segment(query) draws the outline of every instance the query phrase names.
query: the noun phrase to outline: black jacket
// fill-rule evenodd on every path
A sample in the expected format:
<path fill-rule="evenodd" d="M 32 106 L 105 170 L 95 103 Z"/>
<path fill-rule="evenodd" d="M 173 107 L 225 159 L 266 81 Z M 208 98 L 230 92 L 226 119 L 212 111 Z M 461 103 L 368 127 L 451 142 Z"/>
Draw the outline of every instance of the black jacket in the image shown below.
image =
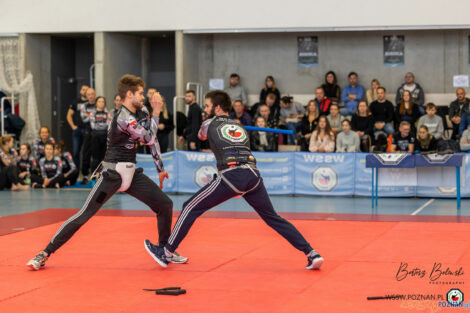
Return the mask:
<path fill-rule="evenodd" d="M 189 106 L 189 108 L 187 120 L 187 126 L 184 132 L 184 136 L 187 141 L 192 142 L 198 142 L 198 132 L 202 123 L 202 111 L 200 107 L 197 103 L 194 103 Z"/>

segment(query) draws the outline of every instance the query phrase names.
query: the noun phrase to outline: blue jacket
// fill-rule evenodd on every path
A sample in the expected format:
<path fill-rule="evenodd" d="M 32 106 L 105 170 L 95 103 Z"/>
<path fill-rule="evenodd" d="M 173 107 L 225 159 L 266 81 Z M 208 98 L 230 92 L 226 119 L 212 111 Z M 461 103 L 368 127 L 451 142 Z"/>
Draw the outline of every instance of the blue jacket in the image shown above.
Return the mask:
<path fill-rule="evenodd" d="M 469 113 L 465 113 L 461 115 L 461 121 L 459 125 L 459 134 L 462 135 L 465 130 L 466 130 L 469 125 L 470 127 L 470 115 Z"/>
<path fill-rule="evenodd" d="M 341 99 L 344 103 L 346 108 L 350 111 L 354 111 L 357 109 L 357 105 L 359 101 L 359 100 L 363 99 L 365 95 L 365 91 L 363 86 L 359 84 L 357 84 L 354 88 L 349 85 L 343 88 Z M 356 96 L 356 100 L 348 100 L 348 94 L 355 94 Z"/>

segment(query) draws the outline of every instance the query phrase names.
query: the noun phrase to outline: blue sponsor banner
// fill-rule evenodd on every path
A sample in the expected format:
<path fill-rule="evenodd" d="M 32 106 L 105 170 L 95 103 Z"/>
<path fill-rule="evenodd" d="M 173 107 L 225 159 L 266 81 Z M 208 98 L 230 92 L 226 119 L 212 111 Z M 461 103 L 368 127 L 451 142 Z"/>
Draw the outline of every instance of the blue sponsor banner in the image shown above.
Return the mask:
<path fill-rule="evenodd" d="M 294 152 L 252 152 L 257 161 L 257 166 L 263 179 L 266 188 L 269 194 L 276 195 L 289 195 L 294 194 Z"/>
<path fill-rule="evenodd" d="M 177 162 L 179 175 L 177 179 L 178 187 L 178 192 L 187 193 L 194 193 L 213 180 L 214 176 L 217 172 L 216 162 L 214 153 L 184 151 L 178 151 L 178 155 Z"/>
<path fill-rule="evenodd" d="M 169 179 L 165 179 L 163 186 L 163 192 L 178 192 L 177 183 L 178 171 L 176 159 L 177 159 L 177 154 L 176 150 L 171 152 L 165 153 L 162 156 L 163 161 L 165 170 L 169 173 Z M 142 167 L 145 173 L 150 179 L 159 184 L 159 180 L 158 173 L 154 164 L 152 156 L 149 154 L 137 154 L 136 158 L 137 162 L 137 167 Z"/>
<path fill-rule="evenodd" d="M 273 153 L 265 152 L 255 152 L 254 155 L 258 162 L 258 166 L 269 194 L 286 195 L 296 194 L 301 195 L 313 195 L 364 196 L 369 197 L 371 193 L 371 169 L 366 167 L 366 159 L 367 153 L 330 153 L 284 152 Z M 451 166 L 458 164 L 458 159 L 452 158 L 443 163 L 451 167 L 417 167 L 417 186 L 407 186 L 408 179 L 404 172 L 409 169 L 386 169 L 387 173 L 380 170 L 380 180 L 386 179 L 392 184 L 388 186 L 379 186 L 379 197 L 455 197 L 455 167 Z M 211 153 L 180 151 L 173 151 L 162 155 L 165 168 L 169 172 L 170 179 L 165 180 L 164 187 L 165 192 L 193 193 L 211 181 L 217 172 L 215 156 Z M 143 168 L 145 174 L 158 184 L 158 175 L 151 155 L 137 154 L 137 166 Z M 470 197 L 470 184 L 466 183 L 470 180 L 470 160 L 466 153 L 462 159 L 461 176 L 461 191 L 462 197 Z M 419 160 L 415 165 L 420 164 L 429 160 Z"/>
<path fill-rule="evenodd" d="M 355 161 L 355 182 L 354 195 L 359 196 L 371 196 L 372 181 L 371 180 L 371 168 L 366 168 L 366 158 L 371 154 L 365 153 L 355 153 L 356 158 Z M 382 186 L 381 187 L 379 183 L 378 193 L 380 197 L 411 197 L 416 195 L 416 186 Z"/>
<path fill-rule="evenodd" d="M 354 191 L 354 165 L 355 155 L 352 153 L 320 153 L 298 152 L 294 155 L 295 177 L 295 194 L 310 195 L 335 195 L 352 196 Z"/>

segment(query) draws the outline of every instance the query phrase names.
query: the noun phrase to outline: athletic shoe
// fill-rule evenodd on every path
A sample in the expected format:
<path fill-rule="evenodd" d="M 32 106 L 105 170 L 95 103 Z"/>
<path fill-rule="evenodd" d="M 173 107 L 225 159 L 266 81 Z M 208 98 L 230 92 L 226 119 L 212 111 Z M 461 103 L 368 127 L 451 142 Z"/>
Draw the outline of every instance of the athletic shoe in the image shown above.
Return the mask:
<path fill-rule="evenodd" d="M 169 262 L 166 255 L 165 256 L 165 251 L 163 247 L 160 247 L 153 244 L 147 239 L 144 242 L 144 244 L 145 248 L 152 258 L 161 266 L 165 268 L 167 267 Z"/>
<path fill-rule="evenodd" d="M 81 182 L 82 185 L 88 184 L 89 182 L 88 178 L 86 177 L 88 176 L 84 176 Z"/>
<path fill-rule="evenodd" d="M 187 262 L 188 260 L 188 258 L 180 255 L 175 251 L 175 252 L 170 255 L 172 256 L 168 257 L 167 256 L 167 260 L 172 263 L 181 264 L 183 264 Z M 165 254 L 168 255 L 168 253 L 171 253 L 165 247 Z"/>
<path fill-rule="evenodd" d="M 307 255 L 308 261 L 308 265 L 307 263 L 306 269 L 320 269 L 321 265 L 323 264 L 324 260 L 315 250 L 313 250 Z"/>
<path fill-rule="evenodd" d="M 29 267 L 34 270 L 38 270 L 44 267 L 45 266 L 45 262 L 48 260 L 48 256 L 46 252 L 44 251 L 42 251 L 38 254 L 25 265 L 29 266 Z"/>

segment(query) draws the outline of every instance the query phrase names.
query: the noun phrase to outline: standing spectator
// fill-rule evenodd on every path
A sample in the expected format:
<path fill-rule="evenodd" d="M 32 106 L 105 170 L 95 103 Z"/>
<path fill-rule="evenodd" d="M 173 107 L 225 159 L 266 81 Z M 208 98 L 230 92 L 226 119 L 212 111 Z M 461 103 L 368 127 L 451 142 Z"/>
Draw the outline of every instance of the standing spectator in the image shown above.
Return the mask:
<path fill-rule="evenodd" d="M 315 91 L 315 98 L 314 100 L 317 106 L 318 106 L 318 110 L 320 115 L 327 115 L 331 112 L 330 111 L 331 100 L 326 97 L 324 92 L 324 88 L 318 87 Z"/>
<path fill-rule="evenodd" d="M 18 173 L 18 168 L 16 167 L 15 156 L 12 152 L 14 145 L 14 140 L 12 136 L 7 135 L 0 137 L 0 160 L 1 158 L 0 167 L 0 189 L 3 189 L 4 187 L 11 188 L 11 191 L 25 190 L 29 190 L 29 185 L 22 185 L 19 178 Z"/>
<path fill-rule="evenodd" d="M 395 125 L 399 125 L 402 121 L 406 121 L 410 123 L 412 129 L 412 133 L 416 135 L 415 127 L 414 125 L 419 118 L 420 114 L 418 107 L 414 102 L 410 92 L 408 90 L 404 90 L 402 97 L 400 101 L 397 105 L 395 111 Z"/>
<path fill-rule="evenodd" d="M 332 130 L 335 134 L 336 136 L 341 130 L 341 125 L 342 121 L 346 118 L 339 113 L 340 112 L 339 108 L 337 104 L 332 104 L 330 107 L 330 113 L 327 117 L 330 126 Z"/>
<path fill-rule="evenodd" d="M 20 144 L 20 154 L 16 162 L 17 167 L 19 172 L 18 176 L 20 181 L 23 185 L 30 185 L 35 182 L 38 182 L 40 178 L 37 173 L 38 168 L 36 160 L 31 156 L 31 148 L 29 144 Z"/>
<path fill-rule="evenodd" d="M 461 121 L 461 117 L 466 113 L 470 113 L 470 99 L 466 97 L 465 89 L 461 88 L 457 88 L 456 93 L 457 99 L 450 103 L 449 113 L 449 117 L 451 120 L 453 126 L 453 130 L 451 138 L 457 140 L 459 134 L 459 130 Z"/>
<path fill-rule="evenodd" d="M 187 118 L 185 114 L 183 112 L 177 111 L 176 114 L 176 133 L 178 138 L 177 143 L 175 149 L 179 150 L 183 150 L 185 149 L 184 136 L 184 132 L 187 126 Z M 202 121 L 202 116 L 201 119 Z"/>
<path fill-rule="evenodd" d="M 378 79 L 374 78 L 371 82 L 371 88 L 366 91 L 366 95 L 367 103 L 372 103 L 372 102 L 377 100 L 377 88 L 380 87 L 380 83 Z"/>
<path fill-rule="evenodd" d="M 150 101 L 152 98 L 154 94 L 157 90 L 154 88 L 148 88 L 146 96 L 147 96 L 146 101 L 145 99 L 144 105 L 147 109 L 147 110 L 151 116 L 153 111 L 153 110 L 151 106 Z"/>
<path fill-rule="evenodd" d="M 306 111 L 301 121 L 301 138 L 300 143 L 301 147 L 301 151 L 308 151 L 309 144 L 310 142 L 310 138 L 313 132 L 317 128 L 319 117 L 318 107 L 315 100 L 310 100 L 306 107 Z"/>
<path fill-rule="evenodd" d="M 297 144 L 297 133 L 300 129 L 301 124 L 300 119 L 302 118 L 305 111 L 304 107 L 299 103 L 293 101 L 293 97 L 286 96 L 281 98 L 281 103 L 280 101 L 281 108 L 280 115 L 281 119 L 281 123 L 285 125 L 287 129 L 292 130 L 294 134 L 288 135 L 289 140 L 289 144 L 293 145 Z"/>
<path fill-rule="evenodd" d="M 421 152 L 435 152 L 437 149 L 437 142 L 435 138 L 430 134 L 428 129 L 425 125 L 421 125 L 418 129 L 418 135 L 416 139 L 416 143 L 415 150 Z"/>
<path fill-rule="evenodd" d="M 236 101 L 241 101 L 244 106 L 247 106 L 247 98 L 246 93 L 244 89 L 240 84 L 240 78 L 238 74 L 233 72 L 230 76 L 230 84 L 229 88 L 225 89 L 225 92 L 227 92 L 231 99 L 233 104 Z"/>
<path fill-rule="evenodd" d="M 340 86 L 337 85 L 337 78 L 335 72 L 331 71 L 330 71 L 325 74 L 325 82 L 321 87 L 323 88 L 325 96 L 331 101 L 334 101 L 339 102 L 341 99 L 341 90 Z"/>
<path fill-rule="evenodd" d="M 110 116 L 106 108 L 106 101 L 104 97 L 101 96 L 96 98 L 96 105 L 95 109 L 91 111 L 90 119 L 91 137 L 91 143 L 92 159 L 93 159 L 91 172 L 95 171 L 98 166 L 103 160 L 106 152 L 107 140 L 107 133 L 110 122 Z"/>
<path fill-rule="evenodd" d="M 50 137 L 50 131 L 48 127 L 46 126 L 41 126 L 39 134 L 39 138 L 36 138 L 33 142 L 33 150 L 37 163 L 45 154 L 44 147 L 47 142 L 51 142 L 54 145 L 55 141 L 53 137 Z"/>
<path fill-rule="evenodd" d="M 394 134 L 394 129 L 392 123 L 394 115 L 393 105 L 390 101 L 386 100 L 386 91 L 384 87 L 378 87 L 377 90 L 377 100 L 372 102 L 369 108 L 372 114 L 374 122 L 374 134 L 378 131 L 384 131 L 388 134 Z"/>
<path fill-rule="evenodd" d="M 265 87 L 261 90 L 260 94 L 259 103 L 265 103 L 266 101 L 266 96 L 269 94 L 273 94 L 276 96 L 275 105 L 279 107 L 280 92 L 276 86 L 273 76 L 267 76 L 265 80 Z"/>
<path fill-rule="evenodd" d="M 196 93 L 192 90 L 187 90 L 185 96 L 185 102 L 189 107 L 187 121 L 187 125 L 184 131 L 184 135 L 181 137 L 179 137 L 179 141 L 181 144 L 185 138 L 188 145 L 188 151 L 199 151 L 200 147 L 200 142 L 198 138 L 198 134 L 202 121 L 202 111 L 199 105 L 196 103 L 195 99 Z"/>
<path fill-rule="evenodd" d="M 79 175 L 79 172 L 76 166 L 70 153 L 64 151 L 64 143 L 65 142 L 61 141 L 54 145 L 54 156 L 59 158 L 62 162 L 62 171 L 64 179 L 64 184 L 69 186 L 73 186 L 76 182 Z"/>
<path fill-rule="evenodd" d="M 317 127 L 310 137 L 309 152 L 334 152 L 335 148 L 335 136 L 325 115 L 319 117 L 319 119 Z"/>
<path fill-rule="evenodd" d="M 258 131 L 252 131 L 250 134 L 250 146 L 253 151 L 258 151 L 271 152 L 275 151 L 275 145 L 274 134 L 270 132 Z M 267 127 L 266 121 L 262 116 L 258 116 L 255 120 L 255 126 L 264 128 Z"/>
<path fill-rule="evenodd" d="M 119 111 L 122 105 L 122 102 L 120 97 L 119 94 L 116 94 L 114 98 L 114 108 L 110 113 L 110 120 L 112 121 L 117 112 Z"/>
<path fill-rule="evenodd" d="M 360 152 L 360 139 L 357 133 L 351 130 L 351 122 L 346 119 L 341 122 L 342 129 L 342 133 L 341 131 L 337 136 L 336 141 L 336 152 Z"/>
<path fill-rule="evenodd" d="M 463 133 L 460 139 L 460 145 L 461 151 L 467 152 L 465 151 L 470 151 L 470 127 L 468 127 Z"/>
<path fill-rule="evenodd" d="M 242 101 L 240 100 L 235 100 L 232 105 L 234 111 L 230 112 L 229 117 L 233 119 L 238 119 L 242 125 L 249 126 L 253 125 L 252 124 L 252 119 L 250 115 L 246 112 L 244 111 L 244 107 Z"/>
<path fill-rule="evenodd" d="M 415 78 L 413 73 L 409 72 L 405 74 L 405 83 L 398 88 L 396 95 L 395 103 L 399 103 L 403 95 L 404 90 L 408 90 L 411 94 L 414 102 L 418 107 L 421 115 L 425 115 L 424 100 L 424 90 L 419 84 L 415 82 Z"/>
<path fill-rule="evenodd" d="M 80 165 L 80 153 L 82 146 L 85 134 L 85 129 L 84 124 L 82 120 L 82 111 L 84 110 L 86 102 L 87 102 L 86 93 L 89 87 L 83 84 L 80 91 L 80 97 L 73 103 L 70 106 L 67 113 L 67 121 L 72 130 L 73 156 L 75 164 Z"/>
<path fill-rule="evenodd" d="M 371 138 L 373 133 L 374 123 L 373 118 L 371 114 L 367 105 L 366 100 L 361 100 L 358 104 L 358 108 L 356 114 L 353 115 L 351 121 L 351 126 L 352 130 L 356 132 L 361 140 L 361 152 L 369 152 L 371 144 Z"/>
<path fill-rule="evenodd" d="M 358 83 L 358 75 L 354 72 L 350 72 L 348 76 L 349 82 L 349 86 L 344 87 L 341 99 L 345 104 L 343 109 L 341 109 L 341 114 L 345 116 L 352 115 L 356 112 L 357 108 L 358 101 L 364 98 L 365 94 L 364 87 Z"/>
<path fill-rule="evenodd" d="M 169 136 L 175 127 L 174 128 L 173 118 L 172 114 L 168 111 L 166 101 L 162 96 L 163 104 L 162 109 L 159 116 L 159 120 L 157 136 L 158 142 L 160 146 L 161 153 L 167 152 L 169 145 Z"/>
<path fill-rule="evenodd" d="M 62 162 L 60 157 L 54 157 L 54 151 L 53 144 L 48 142 L 45 146 L 45 155 L 39 162 L 41 173 L 42 178 L 39 183 L 33 183 L 33 188 L 59 188 L 63 186 L 64 182 L 64 178 L 62 172 Z"/>
<path fill-rule="evenodd" d="M 410 123 L 406 121 L 402 121 L 399 126 L 399 131 L 393 135 L 392 143 L 391 148 L 391 152 L 414 152 L 414 147 L 415 139 L 411 133 L 411 127 Z"/>
<path fill-rule="evenodd" d="M 424 125 L 426 126 L 428 131 L 436 140 L 440 140 L 442 138 L 444 130 L 442 118 L 438 115 L 436 115 L 436 107 L 434 103 L 426 103 L 426 115 L 421 116 L 418 122 L 418 128 Z"/>
<path fill-rule="evenodd" d="M 92 88 L 88 88 L 86 94 L 87 102 L 81 112 L 82 121 L 84 126 L 85 131 L 82 149 L 82 162 L 81 171 L 83 176 L 81 184 L 88 184 L 88 176 L 90 169 L 91 160 L 92 154 L 92 136 L 91 131 L 90 118 L 95 110 L 96 108 L 96 91 Z"/>

